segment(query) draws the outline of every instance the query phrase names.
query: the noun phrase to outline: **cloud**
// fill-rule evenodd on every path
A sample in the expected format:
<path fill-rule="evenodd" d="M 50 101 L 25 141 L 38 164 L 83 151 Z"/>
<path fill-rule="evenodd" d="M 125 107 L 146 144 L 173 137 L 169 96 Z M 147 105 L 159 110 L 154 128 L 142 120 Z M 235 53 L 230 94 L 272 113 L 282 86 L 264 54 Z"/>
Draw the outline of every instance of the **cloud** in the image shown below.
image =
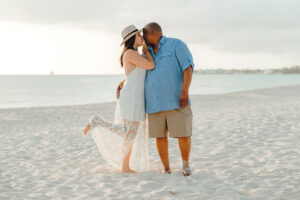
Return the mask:
<path fill-rule="evenodd" d="M 165 33 L 171 36 L 181 38 L 189 43 L 206 45 L 216 51 L 236 52 L 243 53 L 260 52 L 274 54 L 296 54 L 300 52 L 300 1 L 294 0 L 193 0 L 186 1 L 182 0 L 169 0 L 161 1 L 157 0 L 149 1 L 139 1 L 135 0 L 129 1 L 118 1 L 112 0 L 108 1 L 92 0 L 87 1 L 83 0 L 20 0 L 16 1 L 6 0 L 1 0 L 0 5 L 0 21 L 14 21 L 30 23 L 47 24 L 62 24 L 66 26 L 74 26 L 86 29 L 91 29 L 117 33 L 125 26 L 129 24 L 135 24 L 141 27 L 148 22 L 155 21 L 159 22 L 162 26 Z"/>

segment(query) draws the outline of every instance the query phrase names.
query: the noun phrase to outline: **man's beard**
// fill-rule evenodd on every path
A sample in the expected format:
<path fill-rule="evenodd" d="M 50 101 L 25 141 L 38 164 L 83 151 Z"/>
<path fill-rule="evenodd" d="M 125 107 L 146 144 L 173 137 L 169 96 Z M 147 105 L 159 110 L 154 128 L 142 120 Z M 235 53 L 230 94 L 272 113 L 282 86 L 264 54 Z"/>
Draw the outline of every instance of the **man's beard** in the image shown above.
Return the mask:
<path fill-rule="evenodd" d="M 151 45 L 151 43 L 145 39 L 144 40 L 146 45 Z"/>

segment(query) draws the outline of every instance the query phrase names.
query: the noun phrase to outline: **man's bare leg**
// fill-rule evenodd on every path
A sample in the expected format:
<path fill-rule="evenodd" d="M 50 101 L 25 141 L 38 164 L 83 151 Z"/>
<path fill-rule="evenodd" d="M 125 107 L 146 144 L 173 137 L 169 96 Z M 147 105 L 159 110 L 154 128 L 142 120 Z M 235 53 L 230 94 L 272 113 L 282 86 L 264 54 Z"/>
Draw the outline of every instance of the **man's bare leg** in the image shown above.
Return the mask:
<path fill-rule="evenodd" d="M 178 140 L 179 145 L 181 153 L 183 165 L 183 173 L 186 177 L 187 176 L 191 174 L 191 172 L 189 168 L 189 158 L 191 146 L 191 138 L 189 137 L 179 137 Z"/>
<path fill-rule="evenodd" d="M 168 149 L 168 138 L 166 137 L 162 137 L 164 138 L 156 138 L 156 146 L 162 163 L 164 167 L 165 173 L 171 173 L 170 168 L 169 162 Z"/>

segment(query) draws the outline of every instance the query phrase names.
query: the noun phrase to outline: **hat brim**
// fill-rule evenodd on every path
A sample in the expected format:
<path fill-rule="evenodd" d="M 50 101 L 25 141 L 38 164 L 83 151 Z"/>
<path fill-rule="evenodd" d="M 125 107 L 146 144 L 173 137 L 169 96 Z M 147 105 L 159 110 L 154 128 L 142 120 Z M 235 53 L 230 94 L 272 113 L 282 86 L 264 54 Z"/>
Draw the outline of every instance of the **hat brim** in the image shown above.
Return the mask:
<path fill-rule="evenodd" d="M 141 29 L 136 32 L 134 32 L 126 37 L 122 42 L 120 45 L 121 46 L 134 35 L 141 32 L 143 29 Z"/>

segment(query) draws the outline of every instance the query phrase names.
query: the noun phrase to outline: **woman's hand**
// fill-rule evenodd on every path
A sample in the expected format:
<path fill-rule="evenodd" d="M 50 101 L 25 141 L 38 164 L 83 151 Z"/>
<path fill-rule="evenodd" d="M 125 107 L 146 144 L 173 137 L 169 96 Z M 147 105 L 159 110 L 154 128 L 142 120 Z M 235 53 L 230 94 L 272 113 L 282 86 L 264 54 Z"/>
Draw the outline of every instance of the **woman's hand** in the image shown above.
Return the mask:
<path fill-rule="evenodd" d="M 147 54 L 145 53 L 149 52 L 149 49 L 147 45 L 145 44 L 143 44 L 143 49 L 142 50 L 143 54 Z"/>
<path fill-rule="evenodd" d="M 117 87 L 116 98 L 118 99 L 120 96 L 120 91 L 123 87 L 125 79 L 124 81 L 120 82 L 119 86 Z"/>

